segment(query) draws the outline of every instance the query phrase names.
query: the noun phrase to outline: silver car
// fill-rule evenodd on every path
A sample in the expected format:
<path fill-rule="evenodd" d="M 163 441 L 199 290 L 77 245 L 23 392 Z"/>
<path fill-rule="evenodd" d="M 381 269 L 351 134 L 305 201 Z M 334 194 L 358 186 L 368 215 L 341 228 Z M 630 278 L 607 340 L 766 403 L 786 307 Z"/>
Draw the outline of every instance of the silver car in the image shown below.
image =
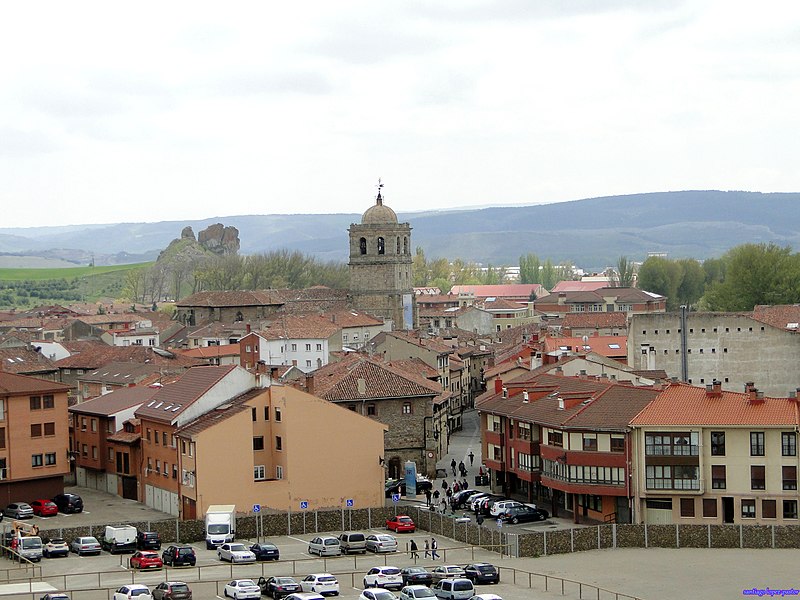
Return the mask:
<path fill-rule="evenodd" d="M 390 552 L 397 552 L 398 548 L 398 544 L 396 539 L 394 536 L 387 534 L 372 534 L 366 537 L 366 550 L 377 553 Z"/>
<path fill-rule="evenodd" d="M 10 503 L 4 510 L 3 513 L 4 516 L 16 519 L 21 519 L 32 518 L 34 515 L 32 507 L 28 504 L 24 502 Z"/>
<path fill-rule="evenodd" d="M 101 545 L 95 537 L 91 536 L 84 536 L 76 538 L 70 545 L 71 552 L 77 553 L 80 557 L 86 554 L 101 554 Z"/>
<path fill-rule="evenodd" d="M 255 562 L 256 560 L 255 554 L 242 543 L 225 543 L 220 546 L 218 550 L 218 558 L 223 561 L 228 561 L 232 563 L 248 563 Z"/>
<path fill-rule="evenodd" d="M 310 554 L 317 554 L 320 556 L 337 556 L 341 554 L 341 544 L 338 538 L 331 536 L 318 536 L 309 541 L 308 552 Z"/>

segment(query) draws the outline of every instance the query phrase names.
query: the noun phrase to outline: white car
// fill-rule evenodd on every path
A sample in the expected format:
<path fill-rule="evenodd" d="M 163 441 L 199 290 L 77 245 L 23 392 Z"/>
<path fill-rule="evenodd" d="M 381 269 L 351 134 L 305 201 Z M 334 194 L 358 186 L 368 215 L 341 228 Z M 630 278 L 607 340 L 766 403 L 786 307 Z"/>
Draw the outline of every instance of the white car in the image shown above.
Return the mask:
<path fill-rule="evenodd" d="M 511 500 L 502 500 L 493 503 L 490 509 L 490 515 L 496 518 L 501 514 L 506 512 L 510 508 L 518 507 L 519 506 L 523 506 L 523 504 L 517 501 Z"/>
<path fill-rule="evenodd" d="M 471 597 L 470 600 L 503 600 L 503 598 L 496 594 L 490 593 L 481 593 L 483 594 L 478 594 Z"/>
<path fill-rule="evenodd" d="M 232 563 L 246 563 L 255 562 L 256 560 L 255 554 L 251 551 L 242 543 L 225 543 L 220 546 L 218 550 L 218 558 L 223 561 L 228 561 Z"/>
<path fill-rule="evenodd" d="M 378 566 L 369 570 L 365 576 L 363 582 L 364 589 L 375 587 L 400 589 L 404 586 L 401 573 L 399 568 L 392 566 Z"/>
<path fill-rule="evenodd" d="M 317 593 L 309 592 L 296 592 L 284 597 L 284 600 L 326 600 L 323 596 Z"/>
<path fill-rule="evenodd" d="M 424 585 L 410 585 L 401 589 L 399 596 L 401 600 L 418 600 L 422 599 L 435 598 L 434 592 L 428 587 Z"/>
<path fill-rule="evenodd" d="M 366 550 L 377 553 L 388 552 L 397 552 L 398 548 L 397 539 L 393 536 L 388 534 L 372 534 L 366 537 Z"/>
<path fill-rule="evenodd" d="M 130 600 L 134 599 L 139 600 L 152 600 L 152 595 L 150 590 L 146 585 L 140 584 L 128 584 L 117 589 L 114 593 L 113 600 Z"/>
<path fill-rule="evenodd" d="M 434 583 L 442 579 L 463 578 L 465 577 L 465 571 L 463 566 L 457 565 L 441 565 L 436 567 L 432 570 L 433 580 Z"/>
<path fill-rule="evenodd" d="M 335 595 L 339 595 L 339 582 L 334 576 L 328 573 L 317 573 L 308 575 L 300 582 L 303 592 L 315 592 L 324 596 L 328 594 Z"/>
<path fill-rule="evenodd" d="M 232 598 L 235 600 L 250 599 L 260 600 L 261 595 L 261 591 L 259 586 L 251 579 L 239 579 L 237 580 L 233 580 L 226 584 L 224 588 L 224 596 Z"/>
<path fill-rule="evenodd" d="M 320 556 L 336 556 L 341 554 L 341 544 L 338 538 L 331 536 L 318 536 L 309 541 L 308 552 L 310 554 L 317 554 Z"/>
<path fill-rule="evenodd" d="M 376 590 L 364 589 L 361 593 L 358 600 L 398 600 L 398 598 L 393 592 L 386 590 Z"/>

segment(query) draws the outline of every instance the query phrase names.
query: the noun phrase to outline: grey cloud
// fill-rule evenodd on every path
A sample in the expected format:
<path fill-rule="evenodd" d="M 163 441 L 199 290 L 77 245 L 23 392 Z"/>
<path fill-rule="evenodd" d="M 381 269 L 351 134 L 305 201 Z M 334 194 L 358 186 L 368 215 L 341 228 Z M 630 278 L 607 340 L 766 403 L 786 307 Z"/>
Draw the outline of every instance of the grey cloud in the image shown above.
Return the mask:
<path fill-rule="evenodd" d="M 264 72 L 250 72 L 226 73 L 212 79 L 200 86 L 220 94 L 233 96 L 237 95 L 287 93 L 314 95 L 322 95 L 330 93 L 335 87 L 326 74 L 320 72 L 305 70 L 274 73 Z"/>
<path fill-rule="evenodd" d="M 360 21 L 356 23 L 342 25 L 315 44 L 306 47 L 308 51 L 350 64 L 374 64 L 384 62 L 397 56 L 409 57 L 408 56 L 428 54 L 444 46 L 445 42 L 436 36 L 417 32 L 403 31 Z"/>
<path fill-rule="evenodd" d="M 25 157 L 39 155 L 54 152 L 60 148 L 60 144 L 56 143 L 53 139 L 38 131 L 25 131 L 20 129 L 10 128 L 0 128 L 0 156 L 17 157 Z"/>

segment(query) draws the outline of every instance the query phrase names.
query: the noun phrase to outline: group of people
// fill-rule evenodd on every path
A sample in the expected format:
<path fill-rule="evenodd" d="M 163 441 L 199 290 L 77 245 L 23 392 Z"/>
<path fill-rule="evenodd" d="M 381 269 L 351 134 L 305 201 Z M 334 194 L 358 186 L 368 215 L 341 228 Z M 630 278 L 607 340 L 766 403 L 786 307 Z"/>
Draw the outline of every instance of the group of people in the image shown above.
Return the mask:
<path fill-rule="evenodd" d="M 453 458 L 450 464 L 453 475 L 453 477 L 457 477 L 457 470 L 462 478 L 466 478 L 468 470 L 463 460 L 458 463 L 457 464 L 455 458 Z M 470 460 L 470 466 L 474 465 L 473 464 L 474 458 L 474 454 L 471 450 L 468 456 Z"/>
<path fill-rule="evenodd" d="M 450 464 L 454 478 L 460 475 L 461 479 L 455 479 L 450 485 L 445 478 L 441 482 L 442 493 L 438 489 L 432 490 L 427 488 L 424 492 L 426 499 L 426 504 L 429 509 L 438 510 L 443 513 L 446 512 L 448 504 L 452 504 L 452 498 L 460 491 L 468 489 L 468 483 L 467 479 L 468 469 L 463 460 L 457 463 L 454 457 Z M 467 456 L 471 468 L 474 463 L 474 454 L 471 450 Z"/>
<path fill-rule="evenodd" d="M 424 542 L 424 558 L 430 558 L 434 560 L 440 558 L 438 551 L 438 545 L 434 537 L 432 537 L 429 542 L 427 537 Z M 410 550 L 411 558 L 419 559 L 418 547 L 415 541 L 411 538 L 410 543 Z"/>

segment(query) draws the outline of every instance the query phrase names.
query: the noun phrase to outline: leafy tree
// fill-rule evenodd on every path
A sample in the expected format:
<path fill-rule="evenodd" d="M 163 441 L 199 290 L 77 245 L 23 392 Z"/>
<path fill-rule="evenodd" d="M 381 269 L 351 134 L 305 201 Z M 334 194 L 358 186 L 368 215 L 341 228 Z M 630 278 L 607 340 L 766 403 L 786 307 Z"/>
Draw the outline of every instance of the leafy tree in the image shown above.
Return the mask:
<path fill-rule="evenodd" d="M 551 290 L 557 282 L 558 278 L 558 274 L 555 267 L 552 262 L 548 257 L 543 264 L 541 270 L 541 285 L 548 290 Z"/>
<path fill-rule="evenodd" d="M 681 270 L 681 280 L 677 292 L 677 296 L 679 305 L 684 305 L 691 306 L 696 304 L 703 294 L 705 289 L 705 272 L 699 262 L 693 259 L 684 259 L 676 261 Z"/>
<path fill-rule="evenodd" d="M 520 283 L 527 284 L 541 283 L 541 275 L 540 271 L 541 263 L 539 257 L 535 254 L 529 253 L 526 255 L 520 256 L 519 260 L 520 276 Z"/>
<path fill-rule="evenodd" d="M 639 269 L 638 280 L 639 288 L 648 291 L 662 295 L 667 298 L 667 308 L 671 310 L 678 308 L 680 304 L 678 297 L 678 290 L 681 280 L 681 268 L 677 263 L 662 257 L 650 256 Z"/>
<path fill-rule="evenodd" d="M 614 283 L 619 287 L 633 287 L 634 277 L 635 272 L 633 263 L 629 261 L 626 256 L 620 256 L 617 261 L 616 270 L 613 275 Z"/>

